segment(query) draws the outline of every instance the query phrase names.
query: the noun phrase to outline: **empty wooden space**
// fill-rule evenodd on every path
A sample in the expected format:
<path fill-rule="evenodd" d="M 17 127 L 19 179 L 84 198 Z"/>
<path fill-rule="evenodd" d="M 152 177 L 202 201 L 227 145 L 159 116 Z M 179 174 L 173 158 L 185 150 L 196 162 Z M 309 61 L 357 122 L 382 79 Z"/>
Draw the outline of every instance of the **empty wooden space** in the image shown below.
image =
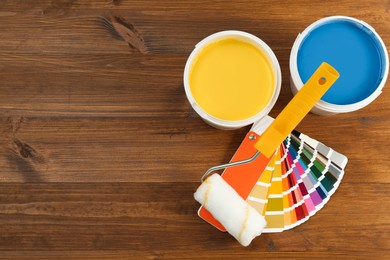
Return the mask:
<path fill-rule="evenodd" d="M 98 0 L 92 1 L 5 1 L 0 1 L 0 259 L 48 259 L 179 258 L 297 258 L 376 259 L 388 257 L 390 250 L 390 161 L 388 148 L 390 144 L 390 86 L 388 81 L 381 96 L 366 108 L 352 113 L 326 117 L 309 114 L 299 126 L 299 130 L 346 155 L 349 159 L 344 178 L 338 190 L 325 207 L 304 224 L 286 232 L 260 235 L 248 248 L 241 247 L 230 235 L 218 231 L 197 217 L 198 203 L 192 198 L 201 176 L 208 167 L 229 161 L 250 127 L 232 131 L 217 130 L 207 125 L 191 111 L 184 92 L 182 78 L 185 62 L 196 43 L 214 32 L 232 29 L 247 31 L 263 39 L 274 51 L 281 65 L 283 78 L 281 94 L 270 115 L 276 116 L 292 97 L 289 84 L 289 54 L 296 36 L 316 19 L 332 15 L 349 15 L 365 21 L 374 27 L 386 44 L 390 47 L 390 1 L 171 1 Z M 114 26 L 126 34 L 122 39 L 113 30 Z"/>

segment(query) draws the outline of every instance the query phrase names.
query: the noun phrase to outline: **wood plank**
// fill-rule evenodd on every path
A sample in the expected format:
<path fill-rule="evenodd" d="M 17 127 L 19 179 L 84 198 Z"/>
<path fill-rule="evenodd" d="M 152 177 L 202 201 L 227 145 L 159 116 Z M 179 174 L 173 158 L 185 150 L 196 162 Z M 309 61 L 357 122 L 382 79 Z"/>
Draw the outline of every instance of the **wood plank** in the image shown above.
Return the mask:
<path fill-rule="evenodd" d="M 43 184 L 0 184 L 0 227 L 2 231 L 0 249 L 15 250 L 64 250 L 76 251 L 81 250 L 127 250 L 145 252 L 161 252 L 178 253 L 171 248 L 175 248 L 184 255 L 191 251 L 213 252 L 213 256 L 233 255 L 243 249 L 228 235 L 213 228 L 197 218 L 194 210 L 198 205 L 192 198 L 192 194 L 197 184 L 188 182 L 176 183 L 101 183 L 77 184 L 73 183 Z M 251 255 L 263 252 L 327 252 L 334 254 L 364 255 L 368 253 L 365 246 L 370 242 L 370 253 L 385 252 L 389 247 L 389 234 L 382 229 L 390 224 L 390 218 L 387 213 L 390 201 L 382 201 L 382 208 L 369 202 L 378 199 L 378 193 L 385 194 L 390 193 L 390 185 L 376 184 L 356 184 L 352 186 L 346 185 L 340 188 L 336 196 L 318 213 L 309 221 L 297 228 L 282 233 L 264 234 L 254 241 L 252 245 L 244 250 Z M 361 194 L 366 194 L 363 203 Z M 361 232 L 369 228 L 371 232 Z M 204 253 L 199 256 L 208 256 Z M 364 213 L 364 218 L 359 217 Z"/>
<path fill-rule="evenodd" d="M 389 254 L 390 162 L 387 149 L 390 144 L 389 81 L 380 97 L 367 107 L 357 112 L 326 117 L 309 114 L 297 129 L 346 155 L 349 159 L 344 178 L 338 190 L 324 208 L 307 222 L 292 230 L 274 234 L 263 234 L 247 248 L 243 248 L 229 235 L 216 230 L 196 216 L 198 205 L 192 197 L 201 176 L 210 166 L 228 162 L 250 127 L 232 131 L 217 130 L 207 125 L 191 110 L 184 93 L 182 79 L 185 61 L 197 42 L 214 32 L 233 29 L 247 31 L 260 37 L 273 49 L 281 65 L 283 82 L 280 97 L 270 115 L 276 116 L 292 97 L 289 84 L 289 54 L 296 36 L 311 23 L 323 17 L 333 15 L 348 15 L 366 21 L 376 29 L 386 45 L 390 47 L 390 2 L 381 0 L 353 1 L 246 1 L 105 0 L 14 1 L 0 0 L 0 259 L 142 259 L 146 258 L 193 259 L 252 259 L 257 258 L 330 259 L 385 259 Z M 147 50 L 143 53 L 114 37 L 102 20 L 113 17 L 123 19 L 127 26 L 137 31 Z"/>
<path fill-rule="evenodd" d="M 67 115 L 71 113 L 78 115 L 102 114 L 115 115 L 115 114 L 144 116 L 151 115 L 157 115 L 163 113 L 189 111 L 189 105 L 185 98 L 181 75 L 183 71 L 184 57 L 176 55 L 156 55 L 152 57 L 135 57 L 131 59 L 117 55 L 96 55 L 92 57 L 88 55 L 69 55 L 11 55 L 5 58 L 0 66 L 4 83 L 2 87 L 3 94 L 0 99 L 3 113 L 14 113 L 18 111 L 35 115 L 40 115 L 45 112 L 55 116 Z"/>
<path fill-rule="evenodd" d="M 2 118 L 0 126 L 0 159 L 0 167 L 4 170 L 0 178 L 4 182 L 133 182 L 198 181 L 200 177 L 209 167 L 229 161 L 245 135 L 247 128 L 236 131 L 219 131 L 208 126 L 198 118 L 188 117 L 137 117 L 123 118 L 97 117 L 89 119 L 71 118 L 23 118 Z M 349 157 L 349 162 L 343 182 L 354 183 L 390 183 L 388 160 L 379 161 L 373 155 L 378 154 L 386 155 L 387 147 L 381 144 L 389 140 L 389 131 L 381 123 L 364 128 L 362 124 L 367 124 L 366 119 L 345 119 L 340 122 L 330 122 L 318 131 L 318 124 L 313 124 L 318 116 L 310 115 L 300 127 L 301 131 L 314 137 Z M 375 150 L 372 156 L 367 156 L 367 151 Z M 342 134 L 343 142 L 338 139 Z"/>
<path fill-rule="evenodd" d="M 386 12 L 389 4 L 385 1 L 371 0 L 357 6 L 352 2 L 346 2 L 342 4 L 335 0 L 324 3 L 320 1 L 290 1 L 283 4 L 276 2 L 272 4 L 264 2 L 243 1 L 239 3 L 200 1 L 149 1 L 145 3 L 141 1 L 121 1 L 116 5 L 109 1 L 66 1 L 54 2 L 46 0 L 35 4 L 31 8 L 31 3 L 22 1 L 11 1 L 3 4 L 2 8 L 7 10 L 0 18 L 6 20 L 12 20 L 13 30 L 8 30 L 6 25 L 11 22 L 3 23 L 1 32 L 12 36 L 3 38 L 4 47 L 8 47 L 7 51 L 11 51 L 14 46 L 26 40 L 32 44 L 21 44 L 18 49 L 29 52 L 66 52 L 78 50 L 83 52 L 96 53 L 112 51 L 118 51 L 118 45 L 112 46 L 112 42 L 97 24 L 97 17 L 113 14 L 123 16 L 136 26 L 145 37 L 145 41 L 150 48 L 157 51 L 174 53 L 181 52 L 188 53 L 197 41 L 213 32 L 228 29 L 246 30 L 260 36 L 274 48 L 282 46 L 290 50 L 293 41 L 298 33 L 312 22 L 322 17 L 337 14 L 341 14 L 358 17 L 370 23 L 380 33 L 384 36 L 387 43 L 389 29 L 387 25 L 390 19 Z M 22 14 L 22 19 L 11 19 Z M 98 46 L 93 42 L 99 42 Z"/>
<path fill-rule="evenodd" d="M 334 253 L 330 252 L 307 252 L 303 253 L 299 252 L 249 252 L 245 249 L 239 248 L 233 252 L 223 252 L 212 253 L 204 251 L 200 251 L 193 255 L 193 251 L 177 249 L 176 250 L 158 251 L 147 253 L 135 250 L 119 250 L 75 251 L 37 251 L 39 250 L 18 252 L 14 251 L 6 251 L 1 255 L 6 258 L 17 259 L 42 259 L 42 256 L 47 259 L 146 259 L 162 259 L 166 258 L 173 259 L 214 259 L 218 258 L 229 259 L 251 259 L 255 258 L 278 259 L 328 259 L 332 257 L 336 259 L 381 259 L 387 256 L 386 254 L 379 252 L 361 252 L 357 253 L 349 252 Z"/>

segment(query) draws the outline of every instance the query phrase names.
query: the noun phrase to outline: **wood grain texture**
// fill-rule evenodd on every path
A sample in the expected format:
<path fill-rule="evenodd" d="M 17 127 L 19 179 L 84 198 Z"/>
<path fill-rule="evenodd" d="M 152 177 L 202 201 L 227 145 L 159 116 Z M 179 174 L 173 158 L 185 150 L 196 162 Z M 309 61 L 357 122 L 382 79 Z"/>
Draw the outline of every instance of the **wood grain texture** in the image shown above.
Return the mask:
<path fill-rule="evenodd" d="M 212 228 L 197 217 L 198 204 L 192 199 L 200 177 L 210 166 L 229 161 L 249 127 L 234 131 L 215 130 L 201 121 L 191 110 L 184 93 L 182 75 L 186 59 L 196 43 L 206 36 L 217 31 L 231 29 L 244 30 L 259 36 L 274 50 L 282 69 L 283 81 L 281 95 L 271 115 L 276 116 L 292 97 L 289 87 L 289 53 L 297 34 L 318 18 L 333 15 L 349 15 L 365 21 L 372 25 L 381 36 L 386 45 L 390 46 L 390 2 L 369 0 L 361 2 L 351 1 L 138 1 L 131 0 L 70 1 L 0 1 L 0 259 L 57 259 L 202 258 L 244 259 L 261 258 L 297 258 L 376 259 L 388 257 L 390 250 L 390 162 L 388 152 L 390 144 L 390 95 L 388 82 L 381 96 L 367 107 L 354 113 L 325 117 L 309 114 L 298 129 L 348 156 L 349 161 L 344 178 L 337 192 L 323 209 L 304 224 L 290 231 L 259 236 L 248 248 L 243 248 L 231 237 Z M 102 17 L 120 17 L 144 45 L 144 52 L 130 46 L 126 37 L 115 37 L 102 22 Z"/>

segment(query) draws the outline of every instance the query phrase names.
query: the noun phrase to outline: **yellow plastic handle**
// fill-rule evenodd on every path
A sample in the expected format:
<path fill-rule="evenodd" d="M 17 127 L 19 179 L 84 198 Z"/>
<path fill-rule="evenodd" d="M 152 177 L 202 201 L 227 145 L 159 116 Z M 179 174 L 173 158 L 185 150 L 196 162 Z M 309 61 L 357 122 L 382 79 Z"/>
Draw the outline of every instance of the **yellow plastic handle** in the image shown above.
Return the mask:
<path fill-rule="evenodd" d="M 268 158 L 272 156 L 277 148 L 283 141 L 296 127 L 312 108 L 339 77 L 339 73 L 330 64 L 323 62 L 318 68 L 302 88 L 298 92 L 262 135 L 256 143 L 255 148 Z"/>

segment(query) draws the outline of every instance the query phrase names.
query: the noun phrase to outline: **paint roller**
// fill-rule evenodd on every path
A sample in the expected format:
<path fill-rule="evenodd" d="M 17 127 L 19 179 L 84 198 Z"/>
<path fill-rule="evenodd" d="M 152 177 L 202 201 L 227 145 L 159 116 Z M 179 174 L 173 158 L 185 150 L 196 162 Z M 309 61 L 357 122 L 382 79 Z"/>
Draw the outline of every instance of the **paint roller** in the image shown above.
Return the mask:
<path fill-rule="evenodd" d="M 259 138 L 255 145 L 257 152 L 250 158 L 243 160 L 220 165 L 212 167 L 205 172 L 201 179 L 201 184 L 195 193 L 194 198 L 200 203 L 225 227 L 226 231 L 239 241 L 244 246 L 248 246 L 254 238 L 260 235 L 266 224 L 265 218 L 253 208 L 218 174 L 213 172 L 231 167 L 251 163 L 261 154 L 269 158 L 274 154 L 276 150 L 283 141 L 295 128 L 339 77 L 339 73 L 330 64 L 323 62 L 304 85 L 271 124 Z"/>

